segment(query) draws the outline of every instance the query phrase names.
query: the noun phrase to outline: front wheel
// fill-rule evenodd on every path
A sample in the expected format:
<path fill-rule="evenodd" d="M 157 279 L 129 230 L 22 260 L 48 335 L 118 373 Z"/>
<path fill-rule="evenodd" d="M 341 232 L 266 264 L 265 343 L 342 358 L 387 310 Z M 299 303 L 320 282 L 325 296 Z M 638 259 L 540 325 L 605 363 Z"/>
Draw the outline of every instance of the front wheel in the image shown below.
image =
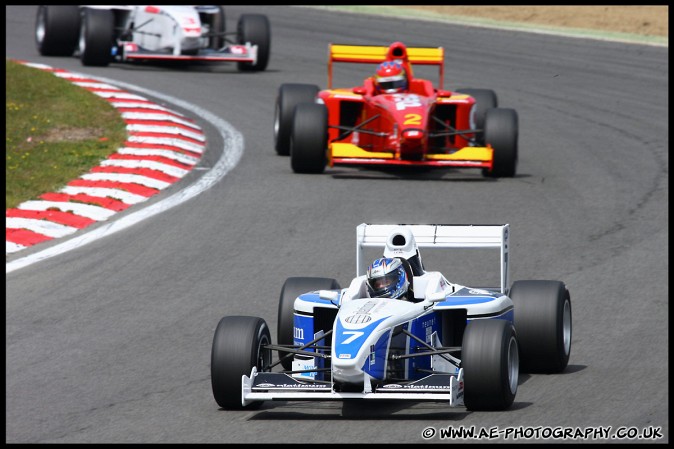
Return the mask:
<path fill-rule="evenodd" d="M 498 99 L 496 94 L 493 90 L 487 89 L 470 89 L 459 89 L 457 92 L 469 95 L 474 98 L 475 102 L 474 107 L 471 112 L 471 128 L 481 130 L 476 133 L 475 137 L 476 145 L 485 146 L 484 133 L 484 129 L 487 110 L 498 107 Z"/>
<path fill-rule="evenodd" d="M 485 144 L 491 146 L 493 150 L 493 166 L 492 170 L 483 169 L 483 175 L 487 177 L 514 177 L 516 173 L 516 168 L 518 157 L 518 116 L 515 110 L 503 108 L 494 108 L 487 111 L 485 117 L 484 134 Z"/>
<path fill-rule="evenodd" d="M 326 156 L 328 135 L 328 116 L 327 109 L 324 105 L 312 103 L 297 104 L 294 115 L 293 126 L 291 133 L 290 151 L 291 167 L 295 173 L 320 173 L 324 171 L 327 160 Z"/>
<path fill-rule="evenodd" d="M 572 326 L 571 301 L 569 292 L 564 284 L 560 281 L 538 280 L 514 281 L 509 293 L 514 305 L 514 321 L 520 343 L 522 366 L 523 372 L 557 373 L 564 370 L 568 364 L 571 348 Z"/>
<path fill-rule="evenodd" d="M 298 104 L 303 103 L 314 103 L 319 91 L 319 87 L 315 85 L 287 83 L 280 86 L 277 97 L 275 106 L 274 125 L 274 134 L 275 148 L 278 155 L 287 156 L 290 154 L 290 141 L 295 109 Z"/>
<path fill-rule="evenodd" d="M 103 9 L 87 8 L 82 9 L 80 36 L 79 39 L 79 51 L 82 64 L 86 66 L 108 66 L 112 59 L 112 54 L 114 26 L 114 16 L 112 11 Z"/>
<path fill-rule="evenodd" d="M 321 290 L 337 290 L 341 288 L 339 283 L 335 279 L 319 277 L 290 277 L 285 281 L 280 294 L 278 312 L 277 343 L 280 345 L 294 345 L 294 302 L 297 297 L 304 293 Z M 282 365 L 285 370 L 292 370 L 292 356 L 284 357 L 290 353 L 283 351 L 279 351 L 279 356 Z"/>
<path fill-rule="evenodd" d="M 498 319 L 482 319 L 469 322 L 464 332 L 462 348 L 462 364 L 464 371 L 464 404 L 468 410 L 505 410 L 511 406 L 517 393 L 519 374 L 519 357 L 518 342 L 513 325 L 509 321 Z"/>
<path fill-rule="evenodd" d="M 247 316 L 226 316 L 221 319 L 216 329 L 212 345 L 211 360 L 211 380 L 213 395 L 217 404 L 222 408 L 231 409 L 256 408 L 261 405 L 261 401 L 254 402 L 244 407 L 242 403 L 242 376 L 251 374 L 252 367 L 256 367 L 258 372 L 268 371 L 271 363 L 271 351 L 265 347 L 271 343 L 270 331 L 266 323 L 262 318 Z"/>
<path fill-rule="evenodd" d="M 240 17 L 237 26 L 237 39 L 239 44 L 243 45 L 248 42 L 258 47 L 257 52 L 257 59 L 256 63 L 244 62 L 237 63 L 239 71 L 261 71 L 266 69 L 269 60 L 271 41 L 271 35 L 270 24 L 267 16 L 260 14 L 245 14 Z"/>

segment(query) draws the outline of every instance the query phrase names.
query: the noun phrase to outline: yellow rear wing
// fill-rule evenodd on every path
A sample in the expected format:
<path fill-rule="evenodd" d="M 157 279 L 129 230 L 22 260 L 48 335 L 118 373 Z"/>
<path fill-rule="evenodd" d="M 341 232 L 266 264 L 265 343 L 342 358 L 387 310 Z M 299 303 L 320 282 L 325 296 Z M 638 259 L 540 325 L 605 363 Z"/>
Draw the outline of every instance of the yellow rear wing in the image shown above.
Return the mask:
<path fill-rule="evenodd" d="M 329 49 L 328 72 L 328 88 L 332 89 L 332 66 L 333 62 L 378 64 L 390 59 L 400 58 L 412 64 L 425 65 L 435 65 L 439 66 L 439 75 L 440 77 L 439 86 L 442 90 L 444 75 L 444 47 L 407 47 L 399 41 L 388 46 L 351 45 L 339 44 L 330 44 Z"/>

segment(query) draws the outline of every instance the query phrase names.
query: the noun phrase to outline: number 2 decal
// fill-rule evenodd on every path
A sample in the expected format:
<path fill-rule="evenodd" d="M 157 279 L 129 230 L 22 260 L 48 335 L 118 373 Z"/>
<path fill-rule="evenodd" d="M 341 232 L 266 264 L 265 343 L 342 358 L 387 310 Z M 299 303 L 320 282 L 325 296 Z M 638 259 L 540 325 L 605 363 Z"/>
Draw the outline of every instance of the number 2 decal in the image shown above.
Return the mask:
<path fill-rule="evenodd" d="M 405 120 L 404 125 L 420 125 L 421 123 L 421 115 L 412 113 L 410 114 L 406 114 L 405 116 Z"/>

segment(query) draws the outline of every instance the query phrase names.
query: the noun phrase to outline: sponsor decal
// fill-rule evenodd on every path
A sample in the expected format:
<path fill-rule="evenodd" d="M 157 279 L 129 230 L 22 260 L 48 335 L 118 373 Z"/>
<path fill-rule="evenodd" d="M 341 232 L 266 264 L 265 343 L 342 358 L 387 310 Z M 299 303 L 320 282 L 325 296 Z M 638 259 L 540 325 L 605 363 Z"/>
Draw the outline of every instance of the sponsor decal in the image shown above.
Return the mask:
<path fill-rule="evenodd" d="M 369 322 L 372 318 L 370 315 L 366 314 L 357 314 L 346 317 L 344 321 L 351 324 L 361 324 Z"/>
<path fill-rule="evenodd" d="M 356 311 L 356 314 L 366 314 L 370 312 L 375 306 L 377 302 L 372 301 L 368 301 L 368 302 L 361 307 L 361 308 Z"/>
<path fill-rule="evenodd" d="M 430 327 L 435 325 L 435 317 L 434 317 L 430 319 L 423 322 L 422 321 L 422 326 L 425 327 Z"/>
<path fill-rule="evenodd" d="M 420 386 L 414 385 L 406 385 L 402 388 L 410 389 L 414 389 L 433 390 L 445 390 L 449 389 L 449 386 L 433 385 L 424 385 Z"/>
<path fill-rule="evenodd" d="M 303 335 L 304 329 L 296 327 L 294 327 L 294 338 L 300 340 L 304 340 L 304 336 Z"/>
<path fill-rule="evenodd" d="M 421 101 L 419 96 L 415 94 L 410 94 L 406 95 L 395 95 L 396 110 L 403 110 L 407 108 L 421 107 L 422 105 Z"/>
<path fill-rule="evenodd" d="M 469 294 L 478 295 L 491 295 L 491 293 L 485 290 L 479 289 L 471 289 L 467 292 L 469 292 Z"/>
<path fill-rule="evenodd" d="M 313 384 L 309 385 L 301 383 L 292 384 L 284 383 L 282 384 L 276 384 L 271 387 L 266 387 L 269 388 L 275 388 L 280 389 L 291 388 L 289 389 L 305 388 L 309 387 L 312 389 L 317 389 L 330 388 L 330 386 L 325 384 Z"/>
<path fill-rule="evenodd" d="M 339 353 L 338 358 L 343 359 L 349 359 L 351 358 L 351 354 L 342 353 L 344 354 L 340 354 Z"/>
<path fill-rule="evenodd" d="M 255 386 L 258 387 L 263 388 L 270 387 L 274 387 L 275 385 L 276 384 L 266 383 L 262 383 Z"/>
<path fill-rule="evenodd" d="M 390 384 L 386 384 L 381 388 L 388 389 L 393 389 L 416 390 L 446 390 L 450 387 L 446 385 L 420 385 L 416 384 L 408 385 Z"/>

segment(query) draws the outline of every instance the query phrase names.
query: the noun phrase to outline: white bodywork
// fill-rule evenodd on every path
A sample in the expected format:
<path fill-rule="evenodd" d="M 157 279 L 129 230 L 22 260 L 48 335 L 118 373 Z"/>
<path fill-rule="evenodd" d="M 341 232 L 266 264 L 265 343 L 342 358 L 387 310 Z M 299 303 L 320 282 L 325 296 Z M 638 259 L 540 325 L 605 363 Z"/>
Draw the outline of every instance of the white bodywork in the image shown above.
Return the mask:
<path fill-rule="evenodd" d="M 219 49 L 209 49 L 209 38 L 205 35 L 216 30 L 211 30 L 209 24 L 201 20 L 200 13 L 215 14 L 220 12 L 216 6 L 202 5 L 79 5 L 83 8 L 102 9 L 112 10 L 116 13 L 118 26 L 128 31 L 128 35 L 119 42 L 121 48 L 117 57 L 123 60 L 187 60 L 245 62 L 257 63 L 259 46 L 249 42 L 239 45 L 227 45 Z"/>
<path fill-rule="evenodd" d="M 133 33 L 132 43 L 151 51 L 162 51 L 170 49 L 174 55 L 179 55 L 184 51 L 195 50 L 206 47 L 208 43 L 207 38 L 201 38 L 201 34 L 209 32 L 208 24 L 202 23 L 198 11 L 194 6 L 184 5 L 80 5 L 87 8 L 115 10 L 123 14 L 124 19 L 122 25 L 126 30 L 132 23 L 134 29 L 139 31 Z"/>
<path fill-rule="evenodd" d="M 133 33 L 133 43 L 147 49 L 159 51 L 172 48 L 174 55 L 179 55 L 183 51 L 195 50 L 207 46 L 207 39 L 202 39 L 201 34 L 208 31 L 207 24 L 202 24 L 198 12 L 192 6 L 163 6 L 159 7 L 147 6 L 139 6 L 132 11 L 129 18 L 137 27 L 141 26 L 142 33 Z"/>
<path fill-rule="evenodd" d="M 428 350 L 443 349 L 438 334 L 437 310 L 462 309 L 467 311 L 466 319 L 500 318 L 512 320 L 513 302 L 505 293 L 508 280 L 508 225 L 378 225 L 360 224 L 357 229 L 357 274 L 348 287 L 337 291 L 321 291 L 304 294 L 295 299 L 294 308 L 296 320 L 311 319 L 319 309 L 338 309 L 331 335 L 330 372 L 331 383 L 317 381 L 316 373 L 321 369 L 321 356 L 296 356 L 293 363 L 294 374 L 276 373 L 258 373 L 254 367 L 250 376 L 242 375 L 242 405 L 261 400 L 405 399 L 423 401 L 448 401 L 451 407 L 463 405 L 463 370 L 458 359 L 445 352 L 431 355 L 431 369 L 434 374 L 409 383 L 398 384 L 385 381 L 389 356 L 389 349 L 394 329 L 410 328 L 412 322 L 418 323 L 415 345 L 422 344 Z M 420 270 L 422 274 L 412 277 L 416 302 L 387 298 L 369 298 L 362 251 L 366 247 L 383 247 L 385 257 L 417 258 L 421 266 L 418 247 L 455 248 L 498 248 L 501 252 L 501 292 L 470 288 L 449 282 L 440 272 Z M 321 340 L 324 331 L 311 335 L 304 335 L 304 329 L 296 323 L 296 344 Z M 362 392 L 337 391 L 334 387 L 335 383 L 346 385 L 362 385 Z M 412 339 L 408 339 L 405 355 L 409 352 Z"/>

